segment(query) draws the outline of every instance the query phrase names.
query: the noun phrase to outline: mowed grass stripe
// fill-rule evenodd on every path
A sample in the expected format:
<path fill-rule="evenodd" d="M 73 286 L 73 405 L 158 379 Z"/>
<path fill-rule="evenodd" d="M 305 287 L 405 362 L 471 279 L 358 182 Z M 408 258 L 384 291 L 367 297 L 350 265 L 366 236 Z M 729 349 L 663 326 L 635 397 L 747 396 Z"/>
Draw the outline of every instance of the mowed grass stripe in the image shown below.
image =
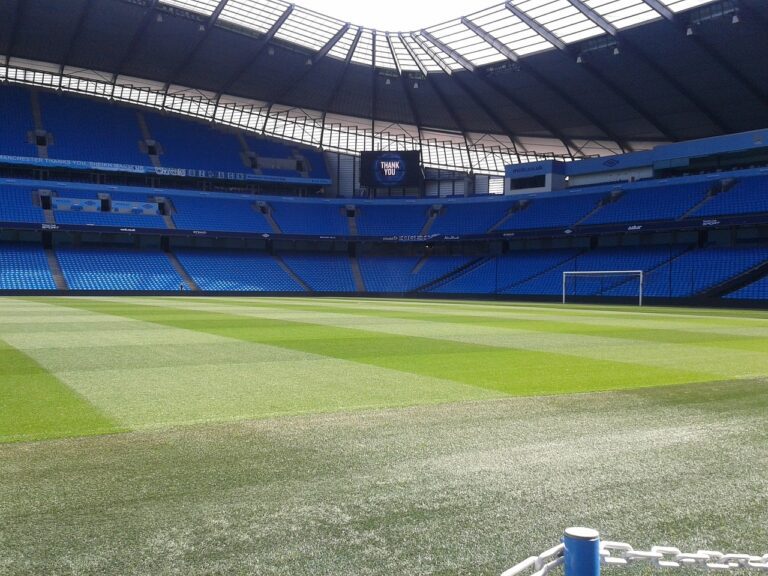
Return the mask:
<path fill-rule="evenodd" d="M 57 377 L 123 426 L 131 429 L 216 421 L 228 421 L 310 413 L 331 412 L 477 400 L 499 397 L 500 393 L 454 381 L 413 374 L 289 349 L 228 338 L 209 333 L 53 305 L 47 301 L 29 309 L 30 317 L 67 315 L 69 331 L 46 332 L 43 322 L 34 322 L 39 332 L 11 332 L 5 336 Z M 65 435 L 57 429 L 50 431 L 49 436 Z M 0 305 L 1 310 L 8 311 L 13 307 Z M 12 324 L 0 323 L 0 331 Z"/>
<path fill-rule="evenodd" d="M 444 331 L 456 329 L 448 325 L 416 323 L 409 327 L 421 326 L 421 332 L 411 335 L 389 333 L 379 325 L 365 330 L 333 325 L 333 315 L 322 315 L 322 319 L 302 322 L 283 311 L 233 309 L 224 307 L 225 312 L 211 310 L 204 300 L 188 303 L 179 301 L 150 299 L 130 300 L 65 299 L 56 301 L 63 305 L 222 336 L 376 366 L 418 375 L 450 380 L 507 394 L 522 395 L 552 394 L 642 387 L 713 380 L 717 377 L 703 371 L 656 367 L 628 362 L 620 363 L 609 360 L 585 358 L 570 354 L 495 346 L 492 338 L 485 339 L 488 344 L 455 341 L 449 338 L 426 337 L 441 325 Z M 222 306 L 213 305 L 213 310 L 220 310 Z M 341 322 L 349 322 L 349 318 L 341 318 Z"/>
<path fill-rule="evenodd" d="M 703 330 L 700 325 L 686 327 L 685 322 L 676 328 L 653 326 L 647 327 L 642 322 L 634 321 L 584 323 L 583 318 L 569 320 L 558 315 L 542 318 L 516 317 L 512 314 L 468 314 L 446 307 L 432 311 L 380 306 L 373 307 L 333 306 L 328 303 L 317 304 L 308 302 L 289 304 L 279 302 L 239 301 L 229 302 L 220 298 L 219 303 L 250 308 L 275 308 L 350 315 L 373 318 L 388 318 L 486 327 L 496 329 L 506 329 L 563 334 L 582 335 L 679 344 L 689 344 L 761 352 L 768 351 L 768 322 L 766 327 L 732 328 L 715 331 Z"/>
<path fill-rule="evenodd" d="M 120 431 L 122 427 L 60 381 L 29 357 L 0 339 L 0 443 L 37 440 L 56 437 L 104 434 Z"/>
<path fill-rule="evenodd" d="M 424 302 L 423 306 L 416 307 L 399 302 L 363 300 L 354 305 L 339 302 L 335 299 L 312 299 L 296 298 L 292 300 L 267 298 L 211 298 L 205 300 L 233 306 L 279 308 L 299 310 L 351 313 L 375 316 L 384 313 L 402 314 L 407 318 L 423 317 L 427 319 L 434 317 L 456 318 L 483 321 L 494 321 L 529 322 L 533 325 L 542 322 L 558 322 L 580 326 L 610 327 L 649 330 L 677 331 L 740 337 L 768 338 L 768 318 L 737 318 L 700 315 L 692 316 L 689 310 L 673 309 L 689 313 L 676 316 L 670 313 L 607 311 L 601 306 L 594 306 L 590 314 L 582 309 L 576 311 L 559 306 L 542 304 L 537 308 L 500 303 L 497 308 L 481 305 L 474 307 L 454 302 Z M 191 303 L 196 298 L 184 298 Z"/>
<path fill-rule="evenodd" d="M 201 311 L 246 317 L 357 330 L 377 334 L 434 340 L 449 341 L 460 347 L 451 349 L 461 352 L 461 346 L 467 345 L 550 354 L 582 361 L 573 369 L 593 371 L 589 361 L 618 363 L 617 368 L 630 365 L 695 374 L 702 380 L 715 380 L 759 377 L 768 374 L 768 354 L 746 350 L 707 348 L 701 346 L 575 334 L 563 334 L 513 329 L 499 329 L 477 325 L 464 325 L 380 316 L 365 317 L 351 313 L 338 313 L 266 307 L 263 300 L 257 300 L 258 306 L 229 305 L 226 301 L 209 302 L 205 299 L 184 300 L 166 299 L 138 299 L 142 305 L 182 310 Z M 568 365 L 568 361 L 560 357 L 556 365 Z M 525 374 L 525 355 L 519 358 Z M 608 389 L 601 386 L 587 389 L 601 390 Z M 547 393 L 546 388 L 532 393 Z M 516 387 L 512 393 L 520 393 Z M 634 373 L 627 377 L 635 378 Z"/>

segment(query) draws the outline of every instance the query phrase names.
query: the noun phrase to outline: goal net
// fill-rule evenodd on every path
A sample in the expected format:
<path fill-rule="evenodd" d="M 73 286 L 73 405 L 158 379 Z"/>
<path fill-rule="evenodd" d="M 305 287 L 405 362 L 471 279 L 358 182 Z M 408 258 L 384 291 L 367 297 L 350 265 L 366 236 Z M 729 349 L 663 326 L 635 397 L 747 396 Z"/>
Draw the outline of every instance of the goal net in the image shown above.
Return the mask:
<path fill-rule="evenodd" d="M 632 295 L 637 297 L 638 306 L 642 306 L 643 300 L 644 270 L 600 270 L 598 271 L 564 271 L 562 279 L 562 302 L 566 303 L 568 296 L 581 296 L 626 295 L 628 288 Z M 616 293 L 619 287 L 621 294 Z"/>

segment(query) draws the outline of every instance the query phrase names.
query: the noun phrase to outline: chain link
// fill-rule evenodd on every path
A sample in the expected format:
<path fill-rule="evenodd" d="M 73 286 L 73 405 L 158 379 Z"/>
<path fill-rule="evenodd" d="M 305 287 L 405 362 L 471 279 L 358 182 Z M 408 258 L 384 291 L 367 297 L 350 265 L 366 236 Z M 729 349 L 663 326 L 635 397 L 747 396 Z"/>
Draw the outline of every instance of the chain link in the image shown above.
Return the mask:
<path fill-rule="evenodd" d="M 535 570 L 528 576 L 546 576 L 553 570 L 563 564 L 564 560 L 563 555 L 565 545 L 561 543 L 553 547 L 537 556 L 532 556 L 503 572 L 501 576 L 516 576 L 528 570 Z"/>
<path fill-rule="evenodd" d="M 653 546 L 650 551 L 636 550 L 631 545 L 622 542 L 602 541 L 600 547 L 601 560 L 604 564 L 622 566 L 643 563 L 659 568 L 670 568 L 691 567 L 712 570 L 750 569 L 768 571 L 768 554 L 757 556 L 746 554 L 724 554 L 718 551 L 700 550 L 694 553 L 683 553 L 678 548 L 666 546 Z"/>

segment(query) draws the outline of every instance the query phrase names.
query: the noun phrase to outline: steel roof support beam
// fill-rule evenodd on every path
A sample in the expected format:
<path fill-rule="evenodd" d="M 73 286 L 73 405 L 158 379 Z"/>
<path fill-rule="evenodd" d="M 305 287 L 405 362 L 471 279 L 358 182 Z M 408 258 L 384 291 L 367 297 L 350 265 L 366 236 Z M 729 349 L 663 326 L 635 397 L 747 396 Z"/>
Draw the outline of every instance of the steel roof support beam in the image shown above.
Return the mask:
<path fill-rule="evenodd" d="M 475 72 L 475 65 L 455 50 L 437 38 L 432 34 L 426 30 L 421 30 L 419 33 L 429 40 L 429 41 L 443 52 L 449 56 L 464 68 L 471 72 Z"/>
<path fill-rule="evenodd" d="M 519 57 L 514 51 L 469 19 L 464 17 L 462 23 L 507 58 L 517 63 L 520 69 L 550 89 L 591 122 L 610 139 L 616 142 L 621 149 L 625 150 L 629 148 L 626 142 L 616 136 L 608 129 L 593 115 L 577 104 L 558 86 L 544 77 L 523 61 Z M 558 131 L 542 117 L 513 97 L 509 90 L 500 90 L 497 83 L 492 83 L 493 87 L 541 125 L 549 130 L 557 138 L 561 141 L 572 155 L 571 148 L 577 149 L 574 142 Z M 522 20 L 533 29 L 539 28 L 544 29 L 539 24 L 508 2 L 506 6 L 516 15 L 523 16 Z M 565 50 L 566 46 L 549 32 L 555 44 L 560 49 Z M 484 75 L 486 81 L 491 82 L 488 76 Z"/>
<path fill-rule="evenodd" d="M 454 75 L 453 79 L 486 115 L 505 131 L 506 135 L 517 150 L 517 144 L 522 145 L 519 138 L 504 120 L 492 110 L 490 106 L 471 87 L 457 76 L 459 75 Z M 565 148 L 569 156 L 573 158 L 572 148 L 576 148 L 574 144 L 568 138 L 561 134 L 550 124 L 545 120 L 528 109 L 524 106 L 521 107 L 518 101 L 510 97 L 511 95 L 508 93 L 501 93 L 506 99 L 529 115 L 561 142 Z"/>
<path fill-rule="evenodd" d="M 18 37 L 18 33 L 19 23 L 22 19 L 23 16 L 24 6 L 28 3 L 24 0 L 17 0 L 12 17 L 11 34 L 6 47 L 5 65 L 8 66 Z"/>
<path fill-rule="evenodd" d="M 307 77 L 312 70 L 312 68 L 320 59 L 326 55 L 347 31 L 351 26 L 347 24 L 334 35 L 312 59 L 312 66 L 305 66 L 297 78 L 282 90 L 279 95 L 275 97 L 272 103 L 282 101 L 287 94 L 288 94 Z"/>
<path fill-rule="evenodd" d="M 451 75 L 453 72 L 449 66 L 444 62 L 442 60 L 434 51 L 417 33 L 411 33 L 410 36 L 430 57 L 441 69 L 445 74 Z"/>
<path fill-rule="evenodd" d="M 289 4 L 287 8 L 264 35 L 258 41 L 257 46 L 251 58 L 247 61 L 227 79 L 218 91 L 217 100 L 225 92 L 240 78 L 245 74 L 250 67 L 254 64 L 268 44 L 280 29 L 291 14 L 294 8 L 294 4 Z"/>
<path fill-rule="evenodd" d="M 465 150 L 467 154 L 467 158 L 470 164 L 470 169 L 475 168 L 471 165 L 470 142 L 469 132 L 466 127 L 449 104 L 445 96 L 439 88 L 434 80 L 432 75 L 426 77 L 427 80 L 439 99 L 441 104 L 446 110 L 453 121 L 460 131 L 464 140 Z"/>
<path fill-rule="evenodd" d="M 73 50 L 79 37 L 90 8 L 93 4 L 93 0 L 87 0 L 84 4 L 79 16 L 73 32 L 69 40 L 60 64 L 59 70 L 60 80 L 59 86 L 61 87 L 64 69 L 71 56 Z"/>
<path fill-rule="evenodd" d="M 596 12 L 583 3 L 582 0 L 567 0 L 569 3 L 596 25 L 602 29 L 606 33 L 614 37 L 617 36 L 618 32 L 616 28 Z"/>
<path fill-rule="evenodd" d="M 665 7 L 657 0 L 642 0 L 662 15 L 667 22 L 674 27 L 682 34 L 686 35 L 701 51 L 705 52 L 708 57 L 715 62 L 754 96 L 765 105 L 768 105 L 768 95 L 758 86 L 746 76 L 742 73 L 717 50 L 709 44 L 699 35 L 695 34 L 691 36 L 687 36 L 687 25 L 677 19 L 673 13 Z"/>
<path fill-rule="evenodd" d="M 697 108 L 701 114 L 720 130 L 727 132 L 731 131 L 721 118 L 675 78 L 664 70 L 652 59 L 646 56 L 642 50 L 625 38 L 621 38 L 621 45 L 629 52 L 661 77 L 679 93 Z M 578 0 L 566 0 L 605 32 L 618 40 L 619 36 L 617 29 L 601 16 Z"/>
<path fill-rule="evenodd" d="M 394 62 L 399 75 L 402 75 L 402 69 L 400 64 L 390 36 L 388 33 L 386 36 L 387 43 Z"/>
<path fill-rule="evenodd" d="M 521 10 L 510 1 L 505 3 L 505 8 L 530 28 L 558 49 L 562 51 L 567 51 L 567 45 L 554 34 L 525 12 Z"/>
<path fill-rule="evenodd" d="M 404 38 L 403 34 L 398 34 L 401 42 L 423 76 L 427 76 L 428 72 L 426 68 L 412 48 Z"/>
<path fill-rule="evenodd" d="M 347 22 L 340 30 L 336 32 L 332 38 L 328 40 L 324 46 L 311 58 L 312 65 L 317 64 L 317 62 L 327 55 L 328 53 L 346 33 L 351 26 Z"/>
<path fill-rule="evenodd" d="M 401 75 L 400 78 L 403 90 L 405 94 L 408 105 L 411 111 L 418 134 L 419 139 L 419 143 L 421 143 L 421 136 L 423 123 L 421 119 L 420 113 L 416 107 L 411 92 L 411 86 L 412 88 L 411 79 L 406 75 Z"/>
<path fill-rule="evenodd" d="M 372 30 L 372 43 L 371 66 L 371 146 L 370 150 L 374 150 L 375 146 L 375 125 L 377 104 L 376 89 L 377 72 L 376 65 L 377 39 L 377 30 Z"/>
<path fill-rule="evenodd" d="M 203 26 L 204 30 L 199 35 L 197 39 L 192 43 L 190 48 L 180 62 L 169 76 L 165 84 L 166 94 L 169 87 L 175 81 L 177 77 L 192 61 L 205 41 L 209 36 L 222 11 L 225 7 L 229 0 L 220 0 L 218 4 Z"/>
<path fill-rule="evenodd" d="M 658 0 L 643 0 L 643 2 L 649 6 L 655 11 L 661 15 L 666 20 L 670 21 L 674 20 L 674 13 L 666 6 Z"/>
<path fill-rule="evenodd" d="M 133 54 L 145 32 L 148 28 L 160 0 L 149 0 L 146 13 L 139 24 L 126 48 L 123 52 L 117 63 L 113 72 L 113 89 L 116 84 L 117 79 L 120 75 L 125 64 Z"/>
<path fill-rule="evenodd" d="M 327 98 L 322 108 L 322 123 L 320 141 L 320 147 L 322 147 L 324 137 L 327 111 L 337 96 L 340 90 L 350 66 L 351 61 L 362 35 L 363 29 L 359 27 L 348 52 L 342 71 L 338 78 L 332 91 Z"/>
<path fill-rule="evenodd" d="M 491 46 L 501 54 L 513 62 L 518 62 L 520 56 L 503 43 L 466 17 L 462 17 L 461 20 L 462 24 L 478 36 L 484 41 Z"/>

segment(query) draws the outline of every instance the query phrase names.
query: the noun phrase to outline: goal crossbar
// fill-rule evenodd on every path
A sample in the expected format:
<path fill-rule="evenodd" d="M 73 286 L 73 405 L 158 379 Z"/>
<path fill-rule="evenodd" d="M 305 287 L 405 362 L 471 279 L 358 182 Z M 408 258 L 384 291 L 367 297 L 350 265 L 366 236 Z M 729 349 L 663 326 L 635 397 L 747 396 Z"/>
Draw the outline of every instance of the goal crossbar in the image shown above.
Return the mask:
<path fill-rule="evenodd" d="M 602 276 L 637 276 L 639 280 L 639 288 L 638 305 L 642 306 L 643 302 L 644 270 L 595 270 L 593 271 L 563 271 L 562 284 L 562 303 L 566 304 L 567 286 L 567 280 L 569 277 L 586 276 L 591 276 L 595 277 Z"/>

